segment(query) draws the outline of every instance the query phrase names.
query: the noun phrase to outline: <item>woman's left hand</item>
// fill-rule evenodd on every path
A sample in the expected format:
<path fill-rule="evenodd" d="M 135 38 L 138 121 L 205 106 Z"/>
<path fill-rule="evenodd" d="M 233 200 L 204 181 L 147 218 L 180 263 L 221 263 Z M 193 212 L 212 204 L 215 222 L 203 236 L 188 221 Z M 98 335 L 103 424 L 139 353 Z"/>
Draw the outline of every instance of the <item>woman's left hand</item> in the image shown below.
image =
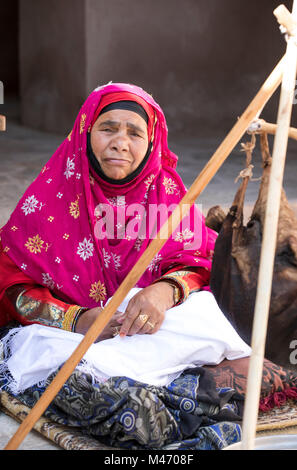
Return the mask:
<path fill-rule="evenodd" d="M 119 332 L 120 336 L 131 336 L 135 334 L 152 334 L 158 331 L 164 320 L 166 310 L 174 306 L 174 289 L 167 281 L 161 282 L 162 281 L 144 288 L 133 297 L 128 304 L 125 314 L 124 321 Z"/>

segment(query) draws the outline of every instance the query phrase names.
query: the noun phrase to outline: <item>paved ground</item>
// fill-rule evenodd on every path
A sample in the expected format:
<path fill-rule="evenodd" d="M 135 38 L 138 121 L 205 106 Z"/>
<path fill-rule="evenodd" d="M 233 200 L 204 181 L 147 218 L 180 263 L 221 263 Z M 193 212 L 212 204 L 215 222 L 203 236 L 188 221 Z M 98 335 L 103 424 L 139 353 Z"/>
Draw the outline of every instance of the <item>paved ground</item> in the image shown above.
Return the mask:
<path fill-rule="evenodd" d="M 47 439 L 41 435 L 36 431 L 31 431 L 26 437 L 20 446 L 18 450 L 63 450 L 58 446 L 51 441 Z M 18 422 L 6 415 L 0 410 L 0 450 L 4 449 L 7 444 L 12 436 L 14 435 L 18 428 L 19 424 Z"/>
<path fill-rule="evenodd" d="M 18 104 L 12 102 L 1 107 L 1 113 L 7 114 L 7 131 L 0 134 L 0 227 L 6 223 L 11 212 L 26 189 L 40 171 L 64 137 L 63 135 L 56 135 L 33 130 L 20 125 L 18 119 Z M 224 137 L 219 131 L 217 136 L 208 136 L 204 138 L 176 139 L 169 139 L 171 149 L 179 155 L 179 161 L 178 170 L 188 188 L 217 148 Z M 235 184 L 234 180 L 245 165 L 245 158 L 238 145 L 199 198 L 198 202 L 205 214 L 211 206 L 219 204 L 225 209 L 230 206 L 239 183 Z M 288 197 L 297 215 L 297 190 L 296 186 L 297 166 L 297 142 L 290 140 L 288 150 L 284 181 L 284 186 Z M 16 422 L 0 412 L 0 448 L 3 448 L 18 426 Z M 34 432 L 30 434 L 22 444 L 22 449 L 57 449 L 57 447 Z M 256 199 L 260 182 L 250 182 L 246 197 L 246 219 Z M 259 152 L 256 152 L 254 162 L 254 178 L 261 176 Z M 202 135 L 201 129 L 198 134 Z M 67 129 L 65 135 L 70 131 Z"/>

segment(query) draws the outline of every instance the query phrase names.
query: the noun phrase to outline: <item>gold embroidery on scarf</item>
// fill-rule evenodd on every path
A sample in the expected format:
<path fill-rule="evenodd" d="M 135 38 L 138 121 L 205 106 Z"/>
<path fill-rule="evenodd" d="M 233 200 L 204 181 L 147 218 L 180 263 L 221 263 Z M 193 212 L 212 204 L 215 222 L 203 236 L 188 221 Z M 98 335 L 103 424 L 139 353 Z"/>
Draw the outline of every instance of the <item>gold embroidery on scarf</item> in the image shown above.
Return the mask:
<path fill-rule="evenodd" d="M 174 241 L 182 243 L 183 242 L 188 242 L 194 237 L 194 233 L 188 228 L 187 228 L 179 232 L 178 231 L 174 237 Z"/>
<path fill-rule="evenodd" d="M 63 239 L 68 240 L 69 236 L 70 235 L 66 233 L 63 235 Z"/>
<path fill-rule="evenodd" d="M 79 203 L 79 197 L 78 195 L 76 201 L 72 202 L 71 203 L 69 209 L 69 213 L 76 219 L 80 216 Z"/>
<path fill-rule="evenodd" d="M 145 185 L 147 190 L 148 190 L 151 184 L 155 177 L 154 173 L 153 175 L 152 173 L 144 182 Z"/>
<path fill-rule="evenodd" d="M 87 117 L 86 114 L 82 114 L 80 124 L 80 134 L 82 134 L 84 130 L 86 118 Z"/>
<path fill-rule="evenodd" d="M 69 141 L 71 141 L 71 137 L 72 137 L 73 130 L 71 130 L 71 131 L 68 136 L 69 137 L 67 137 Z"/>
<path fill-rule="evenodd" d="M 37 254 L 37 253 L 41 253 L 41 249 L 45 247 L 43 247 L 44 242 L 40 237 L 38 234 L 37 235 L 33 237 L 29 237 L 26 243 L 25 244 L 26 248 L 32 253 Z"/>
<path fill-rule="evenodd" d="M 7 245 L 3 250 L 4 252 L 8 252 L 10 249 Z"/>
<path fill-rule="evenodd" d="M 49 216 L 48 219 L 49 222 L 51 222 L 55 219 L 54 218 L 53 216 Z"/>
<path fill-rule="evenodd" d="M 47 252 L 49 248 L 52 244 L 46 243 L 46 246 L 45 251 Z"/>
<path fill-rule="evenodd" d="M 99 281 L 94 283 L 91 286 L 89 297 L 93 298 L 96 302 L 98 302 L 105 299 L 106 295 L 106 290 L 105 285 Z"/>
<path fill-rule="evenodd" d="M 177 189 L 177 186 L 175 182 L 170 178 L 164 177 L 163 184 L 165 186 L 165 190 L 166 194 L 174 194 Z"/>
<path fill-rule="evenodd" d="M 46 165 L 42 168 L 41 173 L 43 173 L 48 170 L 49 170 L 49 169 Z"/>
<path fill-rule="evenodd" d="M 12 229 L 11 230 L 15 231 L 18 230 L 18 227 L 14 226 L 10 228 Z"/>

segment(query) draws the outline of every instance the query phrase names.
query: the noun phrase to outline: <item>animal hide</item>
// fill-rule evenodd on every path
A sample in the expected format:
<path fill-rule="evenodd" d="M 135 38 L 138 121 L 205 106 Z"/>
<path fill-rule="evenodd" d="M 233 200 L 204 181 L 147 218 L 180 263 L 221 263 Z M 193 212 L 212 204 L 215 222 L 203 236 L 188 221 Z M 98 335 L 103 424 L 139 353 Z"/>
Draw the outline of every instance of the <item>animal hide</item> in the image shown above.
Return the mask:
<path fill-rule="evenodd" d="M 220 232 L 215 247 L 211 277 L 211 288 L 222 311 L 243 339 L 250 345 L 254 312 L 262 238 L 270 172 L 272 159 L 269 152 L 267 134 L 261 134 L 260 140 L 263 164 L 263 172 L 258 197 L 249 221 L 245 227 L 243 223 L 243 212 L 245 192 L 249 181 L 249 176 L 245 176 L 236 194 L 231 208 L 226 217 L 219 206 L 211 208 L 206 218 L 206 224 Z M 293 353 L 297 348 L 297 220 L 288 202 L 284 190 L 282 190 L 280 208 L 270 308 L 266 342 L 265 357 L 278 364 L 297 371 L 296 360 L 297 355 Z M 246 148 L 247 164 L 250 164 L 252 148 Z"/>

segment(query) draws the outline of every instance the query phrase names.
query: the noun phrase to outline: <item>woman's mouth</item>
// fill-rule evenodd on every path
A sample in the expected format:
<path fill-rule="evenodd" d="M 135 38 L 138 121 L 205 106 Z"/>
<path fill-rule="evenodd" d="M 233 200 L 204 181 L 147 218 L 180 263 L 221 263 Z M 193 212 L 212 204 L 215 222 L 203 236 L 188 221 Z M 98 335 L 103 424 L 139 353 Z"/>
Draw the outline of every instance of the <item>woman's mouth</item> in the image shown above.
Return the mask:
<path fill-rule="evenodd" d="M 130 163 L 130 161 L 125 159 L 115 158 L 106 158 L 105 160 L 104 158 L 104 163 L 111 165 L 125 166 L 126 165 Z"/>

